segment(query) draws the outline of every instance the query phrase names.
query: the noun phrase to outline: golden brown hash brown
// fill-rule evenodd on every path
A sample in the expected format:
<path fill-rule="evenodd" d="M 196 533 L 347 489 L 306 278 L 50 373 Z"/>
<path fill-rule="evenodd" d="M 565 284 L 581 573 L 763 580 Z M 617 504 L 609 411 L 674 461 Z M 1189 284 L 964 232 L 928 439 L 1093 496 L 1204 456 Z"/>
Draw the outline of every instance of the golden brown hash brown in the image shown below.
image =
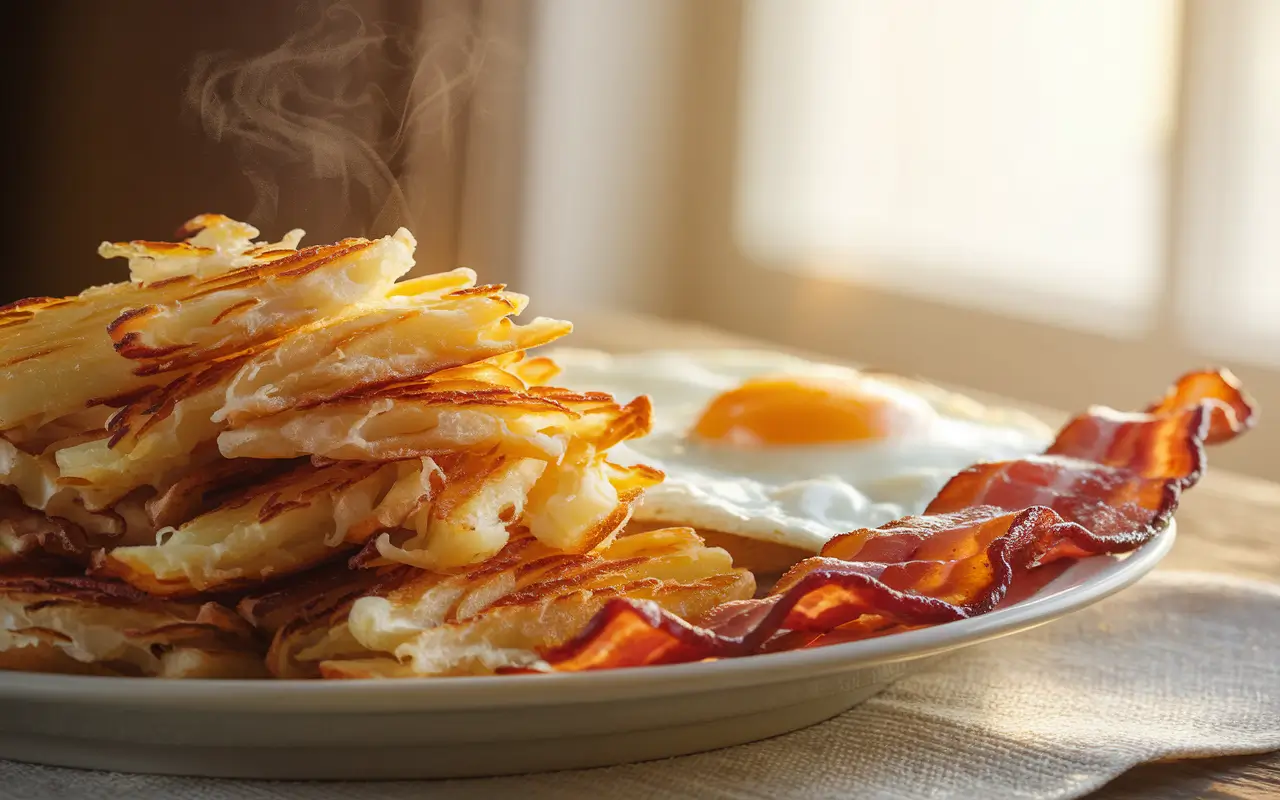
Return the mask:
<path fill-rule="evenodd" d="M 312 593 L 284 601 L 306 609 L 275 630 L 267 665 L 278 677 L 380 677 L 479 674 L 537 663 L 539 649 L 566 641 L 610 598 L 621 596 L 650 600 L 679 615 L 695 617 L 726 601 L 750 598 L 755 586 L 751 572 L 733 568 L 729 555 L 719 548 L 708 548 L 690 529 L 667 529 L 622 537 L 590 554 L 572 554 L 550 549 L 529 535 L 517 535 L 493 558 L 451 574 L 395 567 L 371 573 L 362 586 L 315 584 Z M 279 596 L 243 601 L 256 608 L 280 604 Z M 270 613 L 257 612 L 260 619 L 270 620 Z"/>
<path fill-rule="evenodd" d="M 174 677 L 336 677 L 473 674 L 529 665 L 542 648 L 561 643 L 611 596 L 651 599 L 675 614 L 694 614 L 753 592 L 753 577 L 687 529 L 620 536 L 643 489 L 663 479 L 656 469 L 610 462 L 609 448 L 649 432 L 653 412 L 646 397 L 622 405 L 609 395 L 555 388 L 556 364 L 525 353 L 571 331 L 569 323 L 543 318 L 516 323 L 529 299 L 500 285 L 479 285 L 470 269 L 409 278 L 415 243 L 410 233 L 301 248 L 302 230 L 262 243 L 252 225 L 206 213 L 180 227 L 176 242 L 104 242 L 100 255 L 129 260 L 129 279 L 66 298 L 35 298 L 0 307 L 0 668 L 110 675 Z"/>

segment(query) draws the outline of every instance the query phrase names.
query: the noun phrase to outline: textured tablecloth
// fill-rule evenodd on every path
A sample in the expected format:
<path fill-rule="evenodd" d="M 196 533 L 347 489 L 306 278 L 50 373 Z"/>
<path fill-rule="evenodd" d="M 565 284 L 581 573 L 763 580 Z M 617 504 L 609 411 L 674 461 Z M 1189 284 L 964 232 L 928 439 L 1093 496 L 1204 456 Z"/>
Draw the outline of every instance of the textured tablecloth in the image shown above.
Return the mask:
<path fill-rule="evenodd" d="M 763 742 L 703 754 L 636 765 L 520 777 L 433 782 L 333 783 L 242 782 L 93 773 L 0 762 L 0 798 L 127 800 L 297 800 L 489 797 L 550 798 L 554 797 L 881 798 L 1072 798 L 1087 794 L 1135 764 L 1161 759 L 1263 752 L 1280 748 L 1280 587 L 1201 573 L 1156 573 L 1120 595 L 1047 626 L 970 649 L 895 684 L 879 696 L 832 721 Z"/>

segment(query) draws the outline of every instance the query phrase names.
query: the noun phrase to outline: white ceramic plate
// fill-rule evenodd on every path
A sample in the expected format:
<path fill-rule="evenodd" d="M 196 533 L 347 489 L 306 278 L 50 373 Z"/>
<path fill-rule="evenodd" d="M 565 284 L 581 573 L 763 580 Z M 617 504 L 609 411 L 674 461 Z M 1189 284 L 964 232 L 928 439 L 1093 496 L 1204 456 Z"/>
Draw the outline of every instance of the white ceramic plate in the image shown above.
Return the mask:
<path fill-rule="evenodd" d="M 606 765 L 685 754 L 758 740 L 824 721 L 862 702 L 910 670 L 954 650 L 1039 625 L 1096 602 L 1128 586 L 1153 568 L 1171 547 L 1176 531 L 1171 527 L 1135 553 L 1123 558 L 1098 557 L 1076 563 L 1028 600 L 976 618 L 861 642 L 732 660 L 575 674 L 378 681 L 172 681 L 0 672 L 0 757 L 44 764 L 136 772 L 253 778 L 348 779 L 451 777 L 507 774 Z"/>

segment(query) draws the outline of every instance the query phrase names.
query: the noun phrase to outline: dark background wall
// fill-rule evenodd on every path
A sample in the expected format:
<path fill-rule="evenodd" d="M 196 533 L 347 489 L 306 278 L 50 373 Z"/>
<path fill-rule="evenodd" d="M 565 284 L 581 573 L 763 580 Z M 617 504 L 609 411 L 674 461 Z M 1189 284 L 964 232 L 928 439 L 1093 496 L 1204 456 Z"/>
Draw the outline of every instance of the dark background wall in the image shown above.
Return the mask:
<path fill-rule="evenodd" d="M 1 218 L 5 254 L 0 262 L 0 303 L 26 296 L 71 294 L 89 285 L 122 279 L 124 262 L 99 260 L 94 250 L 103 239 L 167 239 L 183 221 L 200 212 L 220 212 L 244 220 L 254 207 L 254 193 L 235 148 L 211 141 L 183 100 L 195 55 L 209 51 L 231 51 L 246 55 L 271 50 L 316 13 L 313 6 L 255 0 L 223 0 L 211 3 L 168 0 L 45 0 L 5 5 L 10 46 L 3 49 L 4 173 L 8 202 Z M 368 210 L 350 208 L 338 183 L 312 177 L 304 167 L 281 167 L 279 212 L 273 220 L 249 220 L 273 237 L 292 227 L 305 227 L 309 244 L 363 233 Z M 415 14 L 418 4 L 368 1 L 361 13 Z"/>

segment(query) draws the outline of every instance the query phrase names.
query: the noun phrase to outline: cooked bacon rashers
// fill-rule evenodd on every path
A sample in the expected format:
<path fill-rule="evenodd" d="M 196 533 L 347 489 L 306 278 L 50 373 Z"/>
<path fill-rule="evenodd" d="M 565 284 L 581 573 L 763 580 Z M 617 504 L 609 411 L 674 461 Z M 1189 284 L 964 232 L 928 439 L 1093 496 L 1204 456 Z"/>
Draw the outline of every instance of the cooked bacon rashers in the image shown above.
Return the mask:
<path fill-rule="evenodd" d="M 1255 408 L 1232 375 L 1221 370 L 1183 375 L 1164 398 L 1141 413 L 1127 414 L 1097 407 L 1069 422 L 1042 456 L 976 465 L 958 474 L 940 492 L 922 516 L 904 518 L 873 530 L 855 531 L 832 539 L 817 556 L 795 565 L 765 598 L 724 604 L 691 623 L 648 602 L 620 598 L 611 600 L 576 638 L 543 654 L 549 670 L 576 671 L 724 658 L 853 640 L 968 618 L 988 612 L 1024 584 L 1035 581 L 1037 570 L 1060 560 L 1132 551 L 1167 527 L 1183 491 L 1198 482 L 1205 465 L 1204 445 L 1229 441 L 1255 423 Z"/>

